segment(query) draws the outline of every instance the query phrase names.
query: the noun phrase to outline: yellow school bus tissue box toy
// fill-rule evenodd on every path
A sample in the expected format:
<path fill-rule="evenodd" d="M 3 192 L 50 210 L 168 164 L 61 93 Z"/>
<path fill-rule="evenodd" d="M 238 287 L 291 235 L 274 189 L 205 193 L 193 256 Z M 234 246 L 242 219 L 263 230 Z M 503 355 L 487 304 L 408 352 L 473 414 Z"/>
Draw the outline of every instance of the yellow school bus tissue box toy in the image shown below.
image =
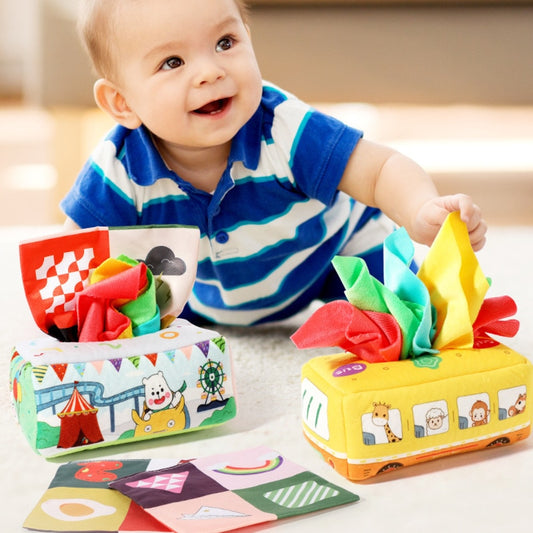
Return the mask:
<path fill-rule="evenodd" d="M 227 340 L 217 332 L 197 327 L 177 317 L 187 301 L 196 274 L 199 228 L 158 226 L 127 228 L 93 228 L 20 244 L 21 269 L 25 291 L 35 321 L 45 334 L 36 339 L 18 343 L 13 350 L 10 369 L 12 399 L 21 428 L 35 451 L 47 458 L 91 448 L 155 438 L 214 426 L 233 418 L 236 413 L 231 356 Z"/>
<path fill-rule="evenodd" d="M 326 303 L 292 336 L 293 341 L 300 348 L 335 346 L 343 348 L 343 353 L 312 358 L 302 368 L 302 417 L 305 437 L 339 473 L 351 480 L 360 481 L 385 472 L 449 455 L 509 444 L 527 438 L 531 430 L 532 412 L 528 398 L 533 382 L 533 366 L 527 358 L 495 340 L 491 335 L 512 337 L 518 330 L 518 321 L 508 318 L 516 312 L 514 301 L 507 296 L 484 299 L 489 285 L 470 246 L 465 226 L 454 212 L 447 220 L 416 276 L 410 268 L 415 249 L 403 228 L 397 231 L 385 241 L 383 284 L 370 276 L 362 260 L 356 258 L 336 257 L 334 265 L 345 286 L 348 300 Z"/>

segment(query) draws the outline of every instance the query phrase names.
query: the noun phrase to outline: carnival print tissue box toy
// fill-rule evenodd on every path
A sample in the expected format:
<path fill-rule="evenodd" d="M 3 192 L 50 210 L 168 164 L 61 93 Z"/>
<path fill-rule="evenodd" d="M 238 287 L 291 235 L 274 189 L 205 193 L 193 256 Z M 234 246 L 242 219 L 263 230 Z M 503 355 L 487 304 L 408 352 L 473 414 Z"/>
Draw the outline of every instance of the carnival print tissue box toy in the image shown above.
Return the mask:
<path fill-rule="evenodd" d="M 176 319 L 186 302 L 195 278 L 199 236 L 198 228 L 161 226 L 114 229 L 100 228 L 79 231 L 20 244 L 20 256 L 24 288 L 35 321 L 46 334 L 36 339 L 18 343 L 13 350 L 10 372 L 12 398 L 20 425 L 32 447 L 43 456 L 51 457 L 86 449 L 164 436 L 218 425 L 234 417 L 236 409 L 230 350 L 226 339 L 217 332 L 197 327 L 182 319 Z"/>
<path fill-rule="evenodd" d="M 449 455 L 514 443 L 529 436 L 533 416 L 529 398 L 533 384 L 533 366 L 527 358 L 494 339 L 492 335 L 510 337 L 517 333 L 519 323 L 510 317 L 517 311 L 514 301 L 506 296 L 484 299 L 489 285 L 470 246 L 466 229 L 455 212 L 447 220 L 416 275 L 409 269 L 414 247 L 402 228 L 386 239 L 384 260 L 385 274 L 383 285 L 370 276 L 362 261 L 356 258 L 337 257 L 333 263 L 345 286 L 348 301 L 333 302 L 320 308 L 292 337 L 298 348 L 336 346 L 345 349 L 344 353 L 313 358 L 302 367 L 302 413 L 304 433 L 307 439 L 339 473 L 351 480 L 360 481 L 381 473 Z"/>

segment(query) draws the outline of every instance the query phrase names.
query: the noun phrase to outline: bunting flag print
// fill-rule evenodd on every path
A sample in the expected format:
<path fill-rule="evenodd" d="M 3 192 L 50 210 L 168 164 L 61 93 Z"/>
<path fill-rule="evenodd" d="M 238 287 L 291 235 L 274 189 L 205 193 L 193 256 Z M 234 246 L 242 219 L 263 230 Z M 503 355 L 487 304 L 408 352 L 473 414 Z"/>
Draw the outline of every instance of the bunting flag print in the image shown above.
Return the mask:
<path fill-rule="evenodd" d="M 209 353 L 210 341 L 208 340 L 197 343 L 196 345 L 200 350 L 205 357 L 207 358 Z"/>
<path fill-rule="evenodd" d="M 60 364 L 52 364 L 51 366 L 61 382 L 62 382 L 67 370 L 68 366 L 65 362 Z"/>
<path fill-rule="evenodd" d="M 46 374 L 48 369 L 48 365 L 40 365 L 38 366 L 34 366 L 32 369 L 33 374 L 39 383 L 42 383 Z"/>
<path fill-rule="evenodd" d="M 157 363 L 158 355 L 157 353 L 154 353 L 150 354 L 146 354 L 145 356 L 152 364 L 155 367 Z"/>
<path fill-rule="evenodd" d="M 101 374 L 104 364 L 105 361 L 101 360 L 96 360 L 98 361 L 94 361 L 90 362 L 90 363 L 94 369 L 95 369 L 98 374 Z"/>
<path fill-rule="evenodd" d="M 116 370 L 118 372 L 119 372 L 122 364 L 122 358 L 117 358 L 115 359 L 110 359 L 109 361 L 113 366 Z"/>
<path fill-rule="evenodd" d="M 190 360 L 191 358 L 192 353 L 193 345 L 187 345 L 189 346 L 181 347 L 180 350 L 183 353 L 187 360 Z"/>
<path fill-rule="evenodd" d="M 135 368 L 137 369 L 139 368 L 140 360 L 140 356 L 132 356 L 128 358 L 128 359 Z"/>
<path fill-rule="evenodd" d="M 78 363 L 73 363 L 73 365 L 80 377 L 83 377 L 85 372 L 86 364 L 85 362 L 82 362 Z"/>
<path fill-rule="evenodd" d="M 176 355 L 175 351 L 166 351 L 165 354 L 170 362 L 173 363 L 175 360 L 175 355 Z"/>
<path fill-rule="evenodd" d="M 211 340 L 223 353 L 225 351 L 226 341 L 225 337 L 221 336 Z"/>

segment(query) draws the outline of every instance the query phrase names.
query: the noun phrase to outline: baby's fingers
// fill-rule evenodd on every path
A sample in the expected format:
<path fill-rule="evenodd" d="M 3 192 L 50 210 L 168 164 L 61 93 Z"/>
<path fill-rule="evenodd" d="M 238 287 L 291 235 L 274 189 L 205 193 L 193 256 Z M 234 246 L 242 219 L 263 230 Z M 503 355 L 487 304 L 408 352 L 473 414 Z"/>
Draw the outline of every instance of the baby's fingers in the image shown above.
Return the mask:
<path fill-rule="evenodd" d="M 482 213 L 480 207 L 472 201 L 470 196 L 462 194 L 453 195 L 442 197 L 442 205 L 445 210 L 450 213 L 454 211 L 459 211 L 461 219 L 466 225 L 471 243 L 473 250 L 478 251 L 482 249 L 486 241 L 487 224 L 482 217 Z"/>
<path fill-rule="evenodd" d="M 459 207 L 461 218 L 465 223 L 467 227 L 472 247 L 476 252 L 482 249 L 486 241 L 487 224 L 482 217 L 481 208 L 472 202 L 471 198 L 463 195 L 459 195 Z"/>
<path fill-rule="evenodd" d="M 472 247 L 474 251 L 478 251 L 482 249 L 486 242 L 486 238 L 487 226 L 486 222 L 482 219 L 480 219 L 479 222 L 473 229 L 469 230 L 469 236 Z"/>

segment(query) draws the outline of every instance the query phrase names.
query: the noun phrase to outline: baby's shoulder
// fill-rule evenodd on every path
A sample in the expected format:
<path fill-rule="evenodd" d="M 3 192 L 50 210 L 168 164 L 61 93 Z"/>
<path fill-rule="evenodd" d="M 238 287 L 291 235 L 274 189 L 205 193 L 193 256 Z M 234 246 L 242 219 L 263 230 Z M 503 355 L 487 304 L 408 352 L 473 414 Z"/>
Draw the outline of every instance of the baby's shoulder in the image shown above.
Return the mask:
<path fill-rule="evenodd" d="M 95 147 L 91 155 L 92 162 L 100 166 L 105 165 L 106 167 L 119 165 L 127 169 L 138 170 L 137 167 L 145 162 L 160 158 L 151 136 L 149 132 L 142 126 L 136 129 L 129 129 L 117 124 L 105 135 Z"/>
<path fill-rule="evenodd" d="M 101 143 L 113 144 L 115 147 L 117 152 L 121 152 L 123 150 L 135 150 L 139 144 L 144 145 L 148 142 L 152 145 L 151 139 L 143 127 L 135 129 L 129 129 L 119 124 L 117 124 L 107 132 Z"/>

